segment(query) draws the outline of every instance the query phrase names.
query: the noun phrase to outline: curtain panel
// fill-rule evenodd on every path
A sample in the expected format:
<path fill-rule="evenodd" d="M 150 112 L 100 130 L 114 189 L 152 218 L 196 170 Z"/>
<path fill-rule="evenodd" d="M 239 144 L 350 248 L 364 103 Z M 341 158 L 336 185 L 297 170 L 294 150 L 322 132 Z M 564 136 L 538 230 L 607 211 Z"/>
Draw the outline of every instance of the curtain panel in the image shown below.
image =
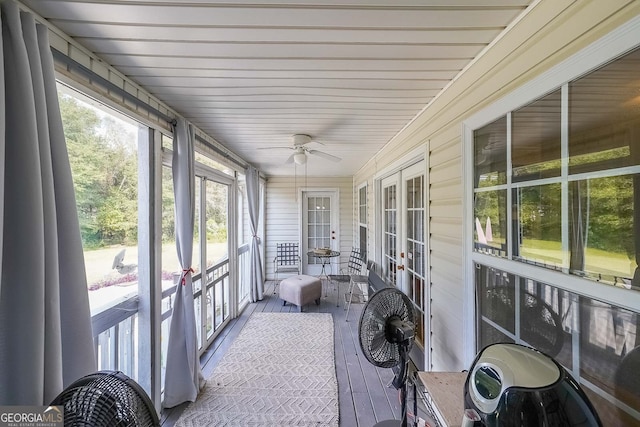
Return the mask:
<path fill-rule="evenodd" d="M 250 248 L 250 276 L 251 302 L 256 302 L 263 299 L 264 285 L 260 252 L 260 242 L 257 234 L 260 215 L 260 191 L 259 172 L 255 167 L 249 166 L 246 171 L 246 180 L 248 204 L 248 211 L 252 236 Z"/>
<path fill-rule="evenodd" d="M 20 11 L 14 1 L 2 1 L 0 5 L 2 33 L 2 78 L 0 106 L 0 158 L 3 172 L 0 181 L 2 224 L 0 238 L 2 245 L 2 258 L 0 296 L 0 405 L 46 405 L 73 381 L 96 370 L 85 267 L 73 185 L 58 102 L 54 69 L 46 27 L 37 23 L 31 14 Z"/>
<path fill-rule="evenodd" d="M 169 408 L 188 401 L 194 402 L 204 382 L 199 361 L 192 281 L 192 262 L 195 204 L 194 147 L 194 127 L 181 118 L 177 122 L 174 130 L 172 167 L 175 202 L 175 225 L 176 243 L 178 259 L 182 267 L 181 277 L 177 284 L 171 320 L 166 363 L 164 407 Z"/>

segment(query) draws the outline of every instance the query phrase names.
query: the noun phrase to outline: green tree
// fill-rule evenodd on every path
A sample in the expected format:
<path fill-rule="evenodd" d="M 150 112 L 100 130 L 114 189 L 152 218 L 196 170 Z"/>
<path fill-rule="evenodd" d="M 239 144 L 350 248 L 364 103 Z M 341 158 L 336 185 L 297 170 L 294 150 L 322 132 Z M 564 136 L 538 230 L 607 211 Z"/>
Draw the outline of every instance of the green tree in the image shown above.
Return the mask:
<path fill-rule="evenodd" d="M 136 139 L 130 129 L 126 129 L 121 123 L 106 115 L 101 114 L 70 96 L 59 93 L 61 113 L 73 179 L 82 238 L 85 248 L 93 248 L 113 244 L 134 244 L 137 240 L 137 164 Z"/>

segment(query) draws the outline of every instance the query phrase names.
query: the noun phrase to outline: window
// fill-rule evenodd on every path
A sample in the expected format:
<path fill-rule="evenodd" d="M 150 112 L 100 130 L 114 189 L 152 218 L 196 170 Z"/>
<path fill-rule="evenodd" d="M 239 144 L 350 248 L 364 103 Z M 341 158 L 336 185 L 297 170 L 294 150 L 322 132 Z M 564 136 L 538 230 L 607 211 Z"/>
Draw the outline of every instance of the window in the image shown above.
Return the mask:
<path fill-rule="evenodd" d="M 640 199 L 640 143 L 637 138 L 640 127 L 640 116 L 638 94 L 640 86 L 634 67 L 640 62 L 639 49 L 587 75 L 566 84 L 563 91 L 557 90 L 474 131 L 474 208 L 475 250 L 568 273 L 603 283 L 632 289 L 640 289 L 640 275 L 634 279 L 638 266 L 636 257 L 640 256 L 640 234 L 634 231 L 640 227 L 640 216 L 636 215 L 635 201 Z M 561 138 L 562 98 L 567 100 L 567 137 Z"/>
<path fill-rule="evenodd" d="M 631 52 L 565 84 L 530 103 L 512 111 L 473 131 L 473 217 L 468 218 L 473 234 L 473 258 L 475 287 L 477 299 L 476 328 L 477 350 L 496 342 L 516 342 L 533 346 L 555 358 L 580 381 L 605 425 L 636 425 L 639 419 L 637 395 L 640 385 L 637 375 L 629 382 L 623 369 L 640 349 L 637 338 L 639 321 L 638 307 L 627 301 L 623 295 L 635 296 L 640 289 L 640 146 L 640 48 Z"/>
<path fill-rule="evenodd" d="M 359 246 L 363 260 L 367 260 L 367 185 L 365 184 L 359 188 L 358 193 L 358 211 L 359 233 Z"/>

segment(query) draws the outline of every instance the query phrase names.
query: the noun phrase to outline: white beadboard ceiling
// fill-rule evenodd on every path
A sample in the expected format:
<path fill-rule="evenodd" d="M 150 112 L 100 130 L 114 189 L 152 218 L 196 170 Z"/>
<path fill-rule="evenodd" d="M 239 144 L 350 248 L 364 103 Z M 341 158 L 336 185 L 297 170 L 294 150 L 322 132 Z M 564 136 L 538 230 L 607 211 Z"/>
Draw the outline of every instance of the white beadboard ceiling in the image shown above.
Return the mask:
<path fill-rule="evenodd" d="M 294 164 L 284 164 L 291 154 L 292 134 L 309 134 L 313 140 L 307 147 L 342 158 L 339 163 L 316 156 L 308 156 L 307 174 L 311 176 L 351 176 L 407 124 L 471 61 L 519 15 L 533 0 L 199 0 L 181 1 L 153 0 L 23 0 L 23 3 L 157 97 L 226 147 L 259 168 L 268 176 L 294 174 Z M 286 147 L 278 149 L 258 150 L 265 147 Z"/>

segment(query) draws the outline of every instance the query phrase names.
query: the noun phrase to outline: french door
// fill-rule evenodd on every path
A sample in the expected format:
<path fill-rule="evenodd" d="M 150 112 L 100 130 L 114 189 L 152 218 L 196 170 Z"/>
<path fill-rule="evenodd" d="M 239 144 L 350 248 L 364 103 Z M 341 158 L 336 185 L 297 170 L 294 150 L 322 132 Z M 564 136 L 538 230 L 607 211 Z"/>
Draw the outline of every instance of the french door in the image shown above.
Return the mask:
<path fill-rule="evenodd" d="M 338 216 L 338 196 L 337 191 L 330 190 L 328 191 L 304 191 L 302 195 L 302 238 L 301 253 L 303 272 L 310 275 L 317 275 L 321 274 L 322 268 L 322 263 L 321 259 L 306 255 L 308 252 L 316 248 L 329 248 L 333 250 L 339 250 L 338 229 L 339 231 Z M 333 273 L 332 265 L 330 264 L 325 267 L 325 274 Z"/>
<path fill-rule="evenodd" d="M 431 363 L 427 360 L 429 354 L 425 351 L 427 334 L 425 328 L 428 324 L 429 308 L 428 304 L 430 300 L 426 277 L 426 189 L 425 162 L 420 162 L 383 179 L 381 185 L 381 254 L 383 273 L 387 281 L 404 292 L 412 302 L 416 318 L 416 332 L 414 349 L 411 358 L 420 370 Z"/>

